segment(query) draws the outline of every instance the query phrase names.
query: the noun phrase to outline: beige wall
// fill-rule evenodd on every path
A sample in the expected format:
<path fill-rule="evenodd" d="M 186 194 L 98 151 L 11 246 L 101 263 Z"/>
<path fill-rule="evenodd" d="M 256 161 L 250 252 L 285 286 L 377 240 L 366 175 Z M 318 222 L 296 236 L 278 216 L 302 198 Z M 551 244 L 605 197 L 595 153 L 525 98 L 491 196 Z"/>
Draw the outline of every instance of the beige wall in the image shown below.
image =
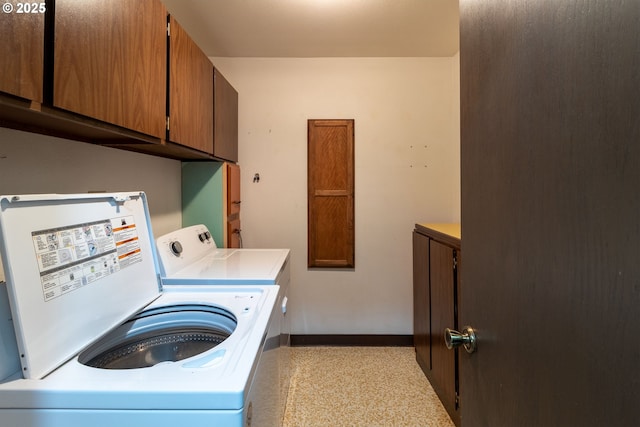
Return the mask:
<path fill-rule="evenodd" d="M 245 247 L 286 247 L 292 250 L 291 320 L 294 334 L 412 334 L 412 292 L 411 231 L 415 222 L 460 221 L 459 170 L 459 59 L 453 58 L 325 59 L 250 59 L 212 58 L 215 64 L 240 93 L 239 153 L 242 172 L 242 230 Z M 180 162 L 171 160 L 0 128 L 0 194 L 28 193 L 145 190 L 148 195 L 155 236 L 180 228 Z M 352 271 L 330 270 L 306 270 L 306 120 L 312 118 L 355 118 L 356 269 Z M 251 183 L 254 173 L 260 173 L 260 183 Z"/>
<path fill-rule="evenodd" d="M 292 250 L 292 286 L 290 298 L 292 332 L 298 334 L 412 334 L 412 261 L 411 232 L 416 222 L 458 222 L 460 218 L 459 140 L 459 61 L 457 56 L 452 58 L 361 58 L 279 59 L 211 58 L 214 63 L 239 92 L 239 161 L 242 171 L 242 233 L 245 247 L 286 247 Z M 307 246 L 307 148 L 307 119 L 355 119 L 355 184 L 356 270 L 308 270 L 306 266 Z M 252 183 L 254 173 L 260 173 L 260 183 Z"/>
<path fill-rule="evenodd" d="M 0 128 L 0 195 L 39 193 L 82 193 L 90 191 L 146 191 L 148 198 L 153 230 L 156 237 L 181 227 L 181 174 L 179 161 L 161 158 L 78 142 L 12 130 Z M 0 280 L 4 280 L 4 274 L 0 265 Z"/>

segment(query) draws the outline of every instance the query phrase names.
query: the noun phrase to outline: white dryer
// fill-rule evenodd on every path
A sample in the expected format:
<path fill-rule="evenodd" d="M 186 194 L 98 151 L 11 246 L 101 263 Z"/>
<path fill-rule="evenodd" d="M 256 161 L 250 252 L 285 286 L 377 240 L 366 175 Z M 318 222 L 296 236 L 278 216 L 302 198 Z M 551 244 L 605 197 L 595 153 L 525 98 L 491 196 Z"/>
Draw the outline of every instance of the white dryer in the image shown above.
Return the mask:
<path fill-rule="evenodd" d="M 288 295 L 290 280 L 290 249 L 244 249 L 218 248 L 208 228 L 202 224 L 181 228 L 156 239 L 163 285 L 187 284 L 194 285 L 218 285 L 231 283 L 244 286 L 267 285 L 279 285 L 279 293 L 276 305 L 277 316 L 273 321 L 279 337 L 268 344 L 262 356 L 267 360 L 277 359 L 280 390 L 278 409 L 281 418 L 283 417 L 290 381 L 290 323 L 287 315 Z M 270 387 L 258 386 L 256 390 L 266 390 Z"/>
<path fill-rule="evenodd" d="M 16 355 L 0 362 L 0 408 L 0 419 L 2 427 L 23 426 L 55 427 L 135 425 L 140 426 L 277 426 L 280 421 L 278 409 L 263 399 L 270 386 L 273 394 L 278 392 L 277 362 L 261 356 L 269 342 L 279 338 L 279 323 L 274 321 L 279 288 L 275 285 L 195 285 L 177 281 L 165 286 L 161 281 L 145 195 L 140 192 L 108 194 L 0 196 L 0 240 L 6 279 L 8 304 L 0 302 L 0 321 L 11 321 L 14 329 L 0 328 L 3 342 L 15 340 L 15 345 L 3 345 L 4 351 Z"/>
<path fill-rule="evenodd" d="M 227 284 L 232 283 L 244 285 L 251 284 L 271 285 L 276 284 L 284 287 L 288 286 L 289 276 L 289 249 L 246 249 L 218 248 L 209 231 L 205 225 L 201 224 L 183 228 L 161 236 L 156 240 L 163 283 L 168 284 L 186 283 L 193 284 Z"/>

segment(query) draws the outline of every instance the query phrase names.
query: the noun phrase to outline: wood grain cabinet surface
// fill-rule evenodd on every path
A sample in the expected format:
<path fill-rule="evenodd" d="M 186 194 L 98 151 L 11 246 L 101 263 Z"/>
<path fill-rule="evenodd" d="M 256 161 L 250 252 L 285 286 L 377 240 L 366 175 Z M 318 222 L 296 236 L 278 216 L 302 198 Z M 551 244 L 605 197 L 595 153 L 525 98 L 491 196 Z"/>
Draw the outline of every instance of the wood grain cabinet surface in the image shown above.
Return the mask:
<path fill-rule="evenodd" d="M 36 102 L 42 102 L 43 97 L 44 13 L 14 13 L 1 13 L 2 22 L 0 26 L 0 58 L 0 91 Z"/>
<path fill-rule="evenodd" d="M 337 119 L 335 120 L 308 120 L 308 267 L 323 268 L 355 268 L 354 179 L 354 119 Z"/>
<path fill-rule="evenodd" d="M 238 93 L 218 71 L 215 77 L 213 64 L 166 9 L 160 0 L 106 0 L 98 2 L 83 2 L 75 0 L 57 0 L 53 2 L 42 3 L 46 13 L 5 13 L 0 28 L 0 53 L 4 59 L 0 63 L 0 126 L 82 141 L 181 160 L 215 160 L 238 161 Z M 214 133 L 214 106 L 215 110 L 215 138 Z"/>
<path fill-rule="evenodd" d="M 56 0 L 55 5 L 55 26 L 53 93 L 53 106 L 162 139 L 166 136 L 166 10 L 160 0 L 132 1 L 124 0 L 106 0 L 88 3 L 71 0 Z"/>
<path fill-rule="evenodd" d="M 431 370 L 431 358 L 430 315 L 429 248 L 429 236 L 413 231 L 413 283 L 414 329 L 414 344 L 416 352 L 416 358 L 423 371 L 427 372 Z"/>
<path fill-rule="evenodd" d="M 435 390 L 443 405 L 456 425 L 460 426 L 459 403 L 459 375 L 457 354 L 458 350 L 450 350 L 446 348 L 444 337 L 444 328 L 458 329 L 457 314 L 457 297 L 460 289 L 461 241 L 458 233 L 449 234 L 452 228 L 459 230 L 459 225 L 441 224 L 445 226 L 430 228 L 416 223 L 416 228 L 413 233 L 413 271 L 414 293 L 414 343 L 416 350 L 416 359 Z"/>
<path fill-rule="evenodd" d="M 238 93 L 218 70 L 214 68 L 214 157 L 233 162 L 238 162 Z"/>
<path fill-rule="evenodd" d="M 213 155 L 213 66 L 211 62 L 174 18 L 170 16 L 170 43 L 169 54 L 170 58 L 169 77 L 170 84 L 169 95 L 169 141 L 174 142 Z"/>

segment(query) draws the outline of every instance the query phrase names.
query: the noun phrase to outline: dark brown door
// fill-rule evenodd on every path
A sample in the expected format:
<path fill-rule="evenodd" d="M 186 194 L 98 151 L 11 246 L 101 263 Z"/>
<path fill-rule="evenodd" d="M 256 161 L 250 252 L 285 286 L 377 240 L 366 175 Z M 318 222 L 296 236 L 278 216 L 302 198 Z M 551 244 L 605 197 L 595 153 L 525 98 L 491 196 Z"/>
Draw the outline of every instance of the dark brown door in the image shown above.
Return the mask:
<path fill-rule="evenodd" d="M 460 321 L 478 329 L 478 351 L 470 355 L 460 349 L 462 426 L 633 426 L 640 420 L 640 345 L 636 339 L 640 316 L 640 71 L 640 8 L 636 1 L 460 0 L 462 230 L 465 261 L 461 267 L 466 280 L 461 289 Z"/>

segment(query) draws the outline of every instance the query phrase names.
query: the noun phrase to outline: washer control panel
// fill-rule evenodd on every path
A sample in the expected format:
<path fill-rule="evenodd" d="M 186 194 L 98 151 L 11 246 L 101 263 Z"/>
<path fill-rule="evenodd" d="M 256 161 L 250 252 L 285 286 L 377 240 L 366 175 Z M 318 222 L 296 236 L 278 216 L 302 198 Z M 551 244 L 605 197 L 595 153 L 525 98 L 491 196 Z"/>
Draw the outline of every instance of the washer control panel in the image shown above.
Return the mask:
<path fill-rule="evenodd" d="M 157 239 L 157 246 L 160 262 L 166 275 L 170 275 L 184 268 L 213 251 L 217 248 L 215 241 L 206 226 L 201 224 L 180 229 L 162 236 Z"/>

